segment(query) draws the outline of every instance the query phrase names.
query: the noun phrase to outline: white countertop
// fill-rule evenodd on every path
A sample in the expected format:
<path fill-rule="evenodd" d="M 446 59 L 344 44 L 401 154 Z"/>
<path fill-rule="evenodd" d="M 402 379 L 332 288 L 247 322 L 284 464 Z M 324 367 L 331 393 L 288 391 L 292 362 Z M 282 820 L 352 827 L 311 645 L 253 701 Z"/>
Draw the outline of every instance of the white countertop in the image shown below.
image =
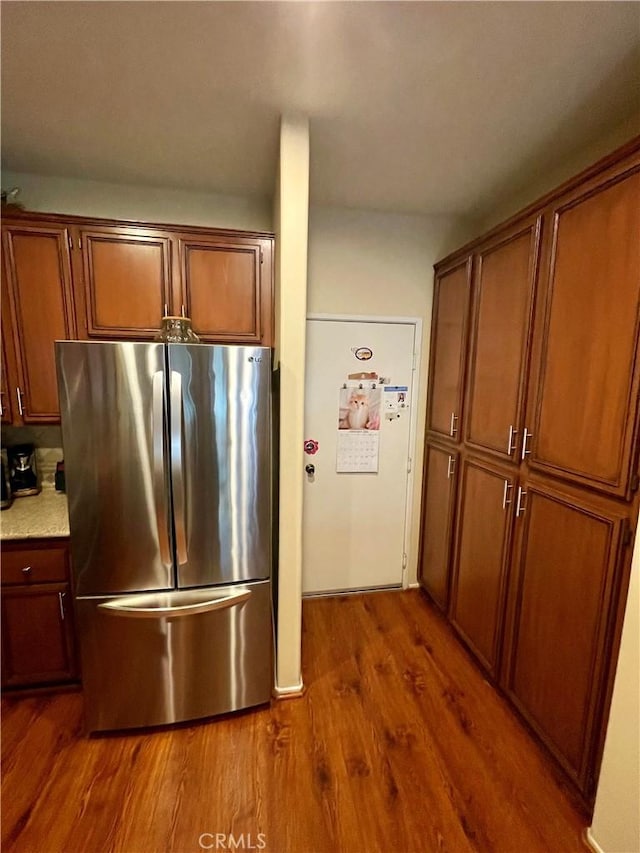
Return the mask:
<path fill-rule="evenodd" d="M 0 540 L 6 540 L 69 537 L 69 526 L 67 498 L 65 494 L 56 492 L 54 488 L 45 484 L 39 495 L 15 498 L 11 507 L 0 512 Z"/>
<path fill-rule="evenodd" d="M 55 464 L 57 460 L 62 458 L 62 451 L 58 448 L 43 448 L 36 451 L 42 489 L 39 495 L 14 498 L 11 508 L 0 511 L 0 540 L 9 540 L 43 538 L 58 538 L 69 537 L 68 504 L 66 494 L 55 492 L 54 483 Z"/>

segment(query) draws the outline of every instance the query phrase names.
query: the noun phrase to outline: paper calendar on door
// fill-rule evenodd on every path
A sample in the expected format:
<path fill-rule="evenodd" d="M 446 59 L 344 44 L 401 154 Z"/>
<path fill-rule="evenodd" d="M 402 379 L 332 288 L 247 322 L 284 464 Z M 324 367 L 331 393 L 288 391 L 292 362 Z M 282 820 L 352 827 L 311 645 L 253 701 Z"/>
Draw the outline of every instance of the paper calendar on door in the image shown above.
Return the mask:
<path fill-rule="evenodd" d="M 381 391 L 376 382 L 352 382 L 340 389 L 337 444 L 336 471 L 340 473 L 378 473 Z"/>
<path fill-rule="evenodd" d="M 363 430 L 338 431 L 336 472 L 341 473 L 350 473 L 361 472 L 378 473 L 379 447 L 379 432 Z"/>

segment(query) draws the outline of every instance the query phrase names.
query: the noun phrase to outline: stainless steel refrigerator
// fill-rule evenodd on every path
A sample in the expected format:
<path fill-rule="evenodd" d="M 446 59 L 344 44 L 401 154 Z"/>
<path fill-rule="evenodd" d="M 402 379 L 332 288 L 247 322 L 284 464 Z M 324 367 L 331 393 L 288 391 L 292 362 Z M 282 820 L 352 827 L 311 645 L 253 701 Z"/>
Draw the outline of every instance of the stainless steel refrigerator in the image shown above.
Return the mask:
<path fill-rule="evenodd" d="M 89 731 L 149 726 L 205 717 L 269 701 L 273 684 L 271 588 L 272 528 L 271 350 L 262 347 L 64 341 L 56 343 L 66 482 L 69 506 L 75 605 L 81 653 L 86 725 Z"/>

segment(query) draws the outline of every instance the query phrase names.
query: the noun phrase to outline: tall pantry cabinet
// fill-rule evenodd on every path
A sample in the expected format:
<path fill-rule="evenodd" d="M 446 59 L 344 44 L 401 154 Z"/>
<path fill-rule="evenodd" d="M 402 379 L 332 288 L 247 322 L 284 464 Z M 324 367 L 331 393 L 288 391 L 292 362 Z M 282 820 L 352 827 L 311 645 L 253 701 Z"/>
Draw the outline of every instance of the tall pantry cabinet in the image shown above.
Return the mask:
<path fill-rule="evenodd" d="M 594 797 L 606 723 L 638 509 L 638 434 L 640 278 L 640 138 L 488 234 L 436 265 L 420 574 L 421 585 L 444 612 L 485 671 L 506 694 L 588 802 Z M 443 286 L 457 270 L 455 295 L 441 308 Z M 453 364 L 456 343 L 458 374 L 441 366 Z"/>

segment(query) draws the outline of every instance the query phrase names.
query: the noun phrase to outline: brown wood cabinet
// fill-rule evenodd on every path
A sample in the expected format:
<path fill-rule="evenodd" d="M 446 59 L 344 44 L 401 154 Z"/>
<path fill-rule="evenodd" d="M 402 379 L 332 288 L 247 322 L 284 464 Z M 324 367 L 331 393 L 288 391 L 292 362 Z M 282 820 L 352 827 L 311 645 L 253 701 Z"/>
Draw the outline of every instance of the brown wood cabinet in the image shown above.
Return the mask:
<path fill-rule="evenodd" d="M 432 443 L 427 443 L 425 450 L 425 478 L 423 487 L 422 524 L 419 567 L 419 579 L 421 583 L 441 609 L 446 611 L 449 599 L 450 555 L 457 478 L 458 454 L 455 450 L 439 447 Z"/>
<path fill-rule="evenodd" d="M 6 368 L 6 357 L 5 336 L 3 330 L 1 347 L 0 378 L 0 419 L 3 424 L 11 424 L 13 420 L 13 413 L 11 401 L 11 388 L 9 384 Z"/>
<path fill-rule="evenodd" d="M 470 297 L 471 255 L 452 266 L 436 274 L 434 292 L 428 411 L 427 423 L 429 432 L 458 441 L 462 435 L 462 408 L 468 322 L 468 309 Z"/>
<path fill-rule="evenodd" d="M 163 314 L 172 306 L 171 257 L 171 239 L 167 236 L 136 228 L 81 228 L 77 229 L 75 242 L 81 254 L 82 264 L 84 314 L 83 324 L 87 337 L 101 339 L 153 338 L 158 332 Z"/>
<path fill-rule="evenodd" d="M 273 236 L 268 234 L 140 223 L 136 224 L 67 216 L 14 213 L 3 222 L 2 319 L 3 352 L 2 373 L 2 423 L 24 424 L 60 422 L 53 341 L 60 339 L 125 340 L 151 340 L 159 333 L 163 313 L 191 316 L 194 330 L 204 342 L 273 345 Z"/>
<path fill-rule="evenodd" d="M 541 336 L 542 344 L 534 418 L 530 463 L 535 469 L 621 497 L 628 494 L 633 452 L 633 442 L 640 376 L 636 366 L 638 358 L 638 327 L 640 311 L 640 165 L 635 164 L 595 186 L 581 187 L 562 196 L 548 213 L 550 236 L 546 262 L 547 270 L 546 302 Z"/>
<path fill-rule="evenodd" d="M 460 475 L 455 554 L 453 563 L 450 617 L 453 624 L 489 673 L 497 675 L 503 621 L 504 605 L 516 483 L 510 471 L 476 459 L 467 458 L 462 460 Z"/>
<path fill-rule="evenodd" d="M 271 266 L 271 246 L 257 239 L 224 237 L 190 236 L 186 235 L 178 238 L 178 248 L 180 263 L 180 303 L 192 320 L 193 328 L 203 341 L 260 343 L 268 332 L 264 327 L 265 320 L 271 316 L 271 290 L 268 274 L 265 282 L 262 272 L 266 262 L 267 274 Z"/>
<path fill-rule="evenodd" d="M 577 783 L 583 788 L 588 782 L 591 737 L 599 708 L 598 697 L 602 688 L 607 638 L 610 633 L 610 615 L 626 520 L 624 508 L 563 491 L 553 483 L 531 479 L 523 490 L 524 499 L 519 522 L 522 526 L 519 549 L 514 559 L 512 616 L 510 634 L 506 639 L 506 657 L 502 683 L 509 696 Z"/>
<path fill-rule="evenodd" d="M 439 586 L 423 568 L 418 579 L 442 609 L 442 588 L 450 589 L 447 617 L 493 681 L 500 685 L 589 805 L 595 794 L 630 569 L 630 547 L 639 517 L 638 468 L 640 457 L 640 137 L 513 218 L 436 265 L 427 429 L 459 454 L 458 495 L 453 519 L 455 544 L 446 551 L 442 545 L 452 520 L 451 494 L 436 485 L 442 477 L 444 451 L 427 453 L 423 501 L 422 562 L 431 540 Z M 473 299 L 466 319 L 463 271 L 473 269 Z M 463 401 L 455 381 L 467 371 Z M 450 436 L 447 409 L 459 416 Z M 467 348 L 464 328 L 471 327 Z"/>
<path fill-rule="evenodd" d="M 1 598 L 2 620 L 2 688 L 12 688 L 42 686 L 72 682 L 78 678 L 69 573 L 69 554 L 67 540 L 26 540 L 2 542 L 2 594 Z"/>
<path fill-rule="evenodd" d="M 473 324 L 467 394 L 465 440 L 469 447 L 490 452 L 501 458 L 518 462 L 524 425 L 524 411 L 535 291 L 538 267 L 538 253 L 541 218 L 537 216 L 502 235 L 499 241 L 491 240 L 486 248 L 479 250 L 475 258 Z"/>
<path fill-rule="evenodd" d="M 2 322 L 4 346 L 7 352 L 7 379 L 12 398 L 13 423 L 56 423 L 59 419 L 54 340 L 76 337 L 68 230 L 63 226 L 55 226 L 45 221 L 39 222 L 31 221 L 27 224 L 8 224 L 3 227 L 3 317 Z"/>

